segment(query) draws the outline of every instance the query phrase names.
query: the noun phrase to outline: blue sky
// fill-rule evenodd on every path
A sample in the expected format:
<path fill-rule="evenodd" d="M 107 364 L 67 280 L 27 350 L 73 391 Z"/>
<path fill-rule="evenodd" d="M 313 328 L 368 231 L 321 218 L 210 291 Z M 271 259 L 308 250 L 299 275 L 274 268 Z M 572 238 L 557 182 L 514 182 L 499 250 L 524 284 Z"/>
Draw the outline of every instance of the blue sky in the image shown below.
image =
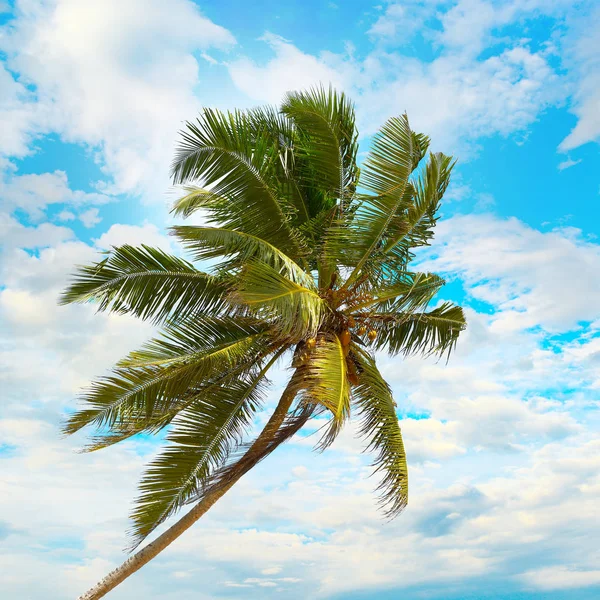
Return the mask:
<path fill-rule="evenodd" d="M 117 600 L 253 598 L 562 599 L 586 600 L 599 597 L 600 412 L 600 242 L 600 116 L 600 9 L 593 0 L 439 0 L 392 2 L 208 2 L 144 0 L 0 0 L 0 497 L 0 596 L 30 600 L 75 597 L 123 559 L 128 513 L 141 470 L 157 447 L 153 440 L 140 440 L 93 455 L 76 454 L 84 439 L 61 439 L 60 417 L 75 406 L 76 391 L 153 333 L 150 326 L 124 317 L 98 315 L 88 306 L 57 307 L 56 299 L 74 264 L 89 262 L 110 245 L 149 243 L 179 253 L 165 230 L 173 222 L 167 211 L 176 192 L 169 187 L 168 169 L 179 127 L 205 106 L 231 108 L 278 102 L 286 91 L 330 82 L 355 100 L 363 153 L 371 136 L 388 117 L 406 111 L 414 129 L 430 134 L 433 148 L 460 159 L 444 203 L 434 245 L 418 257 L 421 266 L 445 275 L 449 282 L 441 296 L 464 304 L 470 325 L 448 365 L 428 360 L 378 358 L 397 398 L 411 469 L 411 502 L 405 513 L 389 525 L 377 514 L 368 460 L 351 425 L 324 455 L 311 453 L 312 437 L 301 436 L 260 465 L 169 550 L 110 595 Z M 285 373 L 276 375 L 266 408 L 274 404 Z"/>

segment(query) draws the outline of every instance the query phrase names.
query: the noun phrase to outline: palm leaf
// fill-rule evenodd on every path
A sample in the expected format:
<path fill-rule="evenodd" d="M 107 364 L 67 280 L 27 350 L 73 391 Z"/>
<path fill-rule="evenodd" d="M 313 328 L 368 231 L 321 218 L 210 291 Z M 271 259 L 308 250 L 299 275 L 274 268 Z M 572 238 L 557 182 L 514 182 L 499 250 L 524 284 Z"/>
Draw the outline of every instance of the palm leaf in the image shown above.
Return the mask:
<path fill-rule="evenodd" d="M 387 313 L 412 310 L 425 306 L 445 284 L 445 280 L 435 274 L 427 273 L 418 273 L 404 272 L 401 279 L 394 283 L 378 285 L 374 290 L 369 285 L 370 299 L 351 306 L 347 310 L 358 311 L 367 308 L 371 311 Z"/>
<path fill-rule="evenodd" d="M 323 406 L 332 414 L 331 420 L 317 447 L 322 450 L 332 443 L 350 414 L 350 385 L 348 379 L 348 369 L 343 347 L 338 335 L 330 335 L 317 340 L 317 344 L 302 371 L 305 379 L 305 385 L 302 396 L 304 402 Z"/>
<path fill-rule="evenodd" d="M 210 211 L 213 210 L 217 211 L 222 207 L 227 204 L 227 200 L 211 190 L 195 186 L 188 185 L 183 188 L 186 193 L 180 198 L 175 201 L 170 212 L 176 216 L 187 218 L 197 211 L 203 209 Z"/>
<path fill-rule="evenodd" d="M 356 246 L 358 259 L 348 280 L 347 285 L 353 282 L 359 274 L 363 266 L 378 248 L 388 229 L 404 208 L 410 204 L 413 192 L 409 177 L 414 167 L 415 158 L 421 150 L 415 148 L 415 137 L 410 129 L 407 116 L 390 118 L 376 136 L 375 134 L 371 150 L 361 170 L 360 185 L 370 194 L 363 197 L 353 225 L 356 233 Z"/>
<path fill-rule="evenodd" d="M 293 92 L 286 95 L 281 110 L 294 124 L 299 133 L 294 154 L 304 160 L 306 167 L 300 175 L 311 186 L 317 187 L 327 196 L 337 199 L 344 199 L 348 194 L 348 188 L 352 186 L 356 172 L 357 135 L 353 105 L 344 94 L 338 94 L 330 87 L 327 91 L 323 88 L 315 88 L 305 92 Z M 311 217 L 319 213 L 322 207 L 311 207 Z"/>
<path fill-rule="evenodd" d="M 227 263 L 228 271 L 235 266 L 241 266 L 253 260 L 269 265 L 293 281 L 299 283 L 305 283 L 311 280 L 297 263 L 271 244 L 253 235 L 247 233 L 220 228 L 193 226 L 176 226 L 171 228 L 171 233 L 179 239 L 195 260 L 209 260 L 219 258 L 235 256 L 235 260 Z"/>
<path fill-rule="evenodd" d="M 327 310 L 327 306 L 307 278 L 304 282 L 308 287 L 295 282 L 265 263 L 252 261 L 245 266 L 238 278 L 230 300 L 246 307 L 254 314 L 261 318 L 272 322 L 283 336 L 293 336 L 297 341 L 307 336 L 315 336 Z"/>
<path fill-rule="evenodd" d="M 418 353 L 428 355 L 449 353 L 454 349 L 460 333 L 465 327 L 466 322 L 462 308 L 450 303 L 444 303 L 431 311 L 404 314 L 396 313 L 373 315 L 370 322 L 378 333 L 374 346 L 377 350 L 386 349 L 391 355 L 400 354 L 409 355 Z"/>
<path fill-rule="evenodd" d="M 264 388 L 267 382 L 265 374 L 285 350 L 279 350 L 265 367 L 236 380 L 230 381 L 226 387 L 214 388 L 211 393 L 203 394 L 177 416 L 167 437 L 168 445 L 150 465 L 141 479 L 140 486 L 141 492 L 132 515 L 133 523 L 134 547 L 138 545 L 160 524 L 184 505 L 191 497 L 195 496 L 213 472 L 225 463 L 231 451 L 240 444 L 243 434 L 249 428 L 253 416 L 261 404 Z"/>
<path fill-rule="evenodd" d="M 264 327 L 236 325 L 232 320 L 204 319 L 198 318 L 173 324 L 158 338 L 149 342 L 145 347 L 124 359 L 111 375 L 94 382 L 81 398 L 85 407 L 71 416 L 64 427 L 65 434 L 71 434 L 89 424 L 118 430 L 122 427 L 127 427 L 131 420 L 152 419 L 173 410 L 194 387 L 202 384 L 245 361 L 249 357 L 259 356 L 268 342 L 265 337 Z"/>
<path fill-rule="evenodd" d="M 142 246 L 138 248 L 126 245 L 113 249 L 107 258 L 93 265 L 80 267 L 71 284 L 60 299 L 61 304 L 95 301 L 99 310 L 133 314 L 143 319 L 149 319 L 156 323 L 163 321 L 173 314 L 184 315 L 199 312 L 219 312 L 227 309 L 226 301 L 227 286 L 223 280 L 199 271 L 186 261 L 168 254 L 159 249 Z"/>
<path fill-rule="evenodd" d="M 291 225 L 294 207 L 283 194 L 279 193 L 280 184 L 277 178 L 278 149 L 270 136 L 257 131 L 251 119 L 243 112 L 225 113 L 207 108 L 195 123 L 187 122 L 172 168 L 174 182 L 181 184 L 199 180 L 213 193 L 207 207 L 211 214 L 212 222 L 226 228 L 250 233 L 267 241 L 295 259 L 303 254 L 302 241 L 298 233 Z"/>
<path fill-rule="evenodd" d="M 433 234 L 432 230 L 436 223 L 436 214 L 442 197 L 449 183 L 451 172 L 455 164 L 453 158 L 440 153 L 431 154 L 423 174 L 418 179 L 414 186 L 415 192 L 413 202 L 409 205 L 404 218 L 407 226 L 385 240 L 384 254 L 399 254 L 405 261 L 410 248 L 427 245 Z"/>
<path fill-rule="evenodd" d="M 376 473 L 382 473 L 382 478 L 376 490 L 381 492 L 380 504 L 386 507 L 386 515 L 391 518 L 397 515 L 406 507 L 408 500 L 408 470 L 405 452 L 391 389 L 382 377 L 373 358 L 358 346 L 353 345 L 353 354 L 360 372 L 359 384 L 353 387 L 353 403 L 358 410 L 361 422 L 360 435 L 368 440 L 367 451 L 376 451 L 377 455 L 374 464 Z"/>

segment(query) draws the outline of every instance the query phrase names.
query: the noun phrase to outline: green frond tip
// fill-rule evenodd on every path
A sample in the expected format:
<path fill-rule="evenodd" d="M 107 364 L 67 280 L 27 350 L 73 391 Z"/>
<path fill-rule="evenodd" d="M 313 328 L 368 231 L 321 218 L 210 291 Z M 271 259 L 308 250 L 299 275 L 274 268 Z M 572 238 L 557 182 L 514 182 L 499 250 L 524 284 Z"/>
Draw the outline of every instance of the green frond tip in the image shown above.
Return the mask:
<path fill-rule="evenodd" d="M 414 354 L 421 354 L 425 356 L 450 354 L 456 345 L 460 334 L 466 328 L 466 322 L 463 310 L 460 306 L 447 302 L 436 308 L 426 312 L 375 314 L 371 319 L 378 334 L 373 348 L 380 350 L 384 349 L 393 355 L 402 354 L 406 356 Z"/>
<path fill-rule="evenodd" d="M 286 95 L 281 108 L 282 112 L 294 123 L 299 134 L 296 143 L 296 154 L 306 167 L 300 172 L 307 185 L 317 185 L 325 195 L 343 199 L 347 197 L 349 191 L 354 192 L 356 171 L 357 135 L 353 105 L 343 93 L 338 93 L 330 86 L 328 90 L 318 87 L 305 92 L 291 92 Z"/>

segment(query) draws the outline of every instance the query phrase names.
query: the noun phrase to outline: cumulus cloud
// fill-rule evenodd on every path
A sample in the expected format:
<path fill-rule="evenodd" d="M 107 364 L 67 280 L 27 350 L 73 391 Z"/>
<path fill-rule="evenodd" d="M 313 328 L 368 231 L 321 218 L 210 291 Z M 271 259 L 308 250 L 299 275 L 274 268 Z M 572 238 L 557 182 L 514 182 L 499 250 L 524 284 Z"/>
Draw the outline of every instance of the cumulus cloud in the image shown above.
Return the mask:
<path fill-rule="evenodd" d="M 100 205 L 112 201 L 111 197 L 100 193 L 90 193 L 79 190 L 72 190 L 69 185 L 67 174 L 63 171 L 58 171 L 35 174 L 15 175 L 5 177 L 4 181 L 0 181 L 0 197 L 3 209 L 9 213 L 19 209 L 27 213 L 30 218 L 36 221 L 40 221 L 44 218 L 47 207 L 58 204 L 76 208 L 92 205 Z"/>
<path fill-rule="evenodd" d="M 495 134 L 507 135 L 525 128 L 535 120 L 540 112 L 562 93 L 556 85 L 557 77 L 543 53 L 532 51 L 522 44 L 506 48 L 484 60 L 476 60 L 470 56 L 455 53 L 443 54 L 429 62 L 376 48 L 361 61 L 350 53 L 340 54 L 324 52 L 317 56 L 303 52 L 288 40 L 269 34 L 263 38 L 273 51 L 274 57 L 262 64 L 243 59 L 229 63 L 231 77 L 238 87 L 257 102 L 278 103 L 287 91 L 309 87 L 316 84 L 332 85 L 349 93 L 357 102 L 360 131 L 366 135 L 374 133 L 388 117 L 407 111 L 413 127 L 431 133 L 437 145 L 447 145 L 451 151 L 460 142 L 471 144 L 477 139 Z"/>
<path fill-rule="evenodd" d="M 199 82 L 200 67 L 194 55 L 196 51 L 214 48 L 226 50 L 236 42 L 231 33 L 203 16 L 196 5 L 188 0 L 175 0 L 166 4 L 158 0 L 135 0 L 124 4 L 115 0 L 98 3 L 91 0 L 50 0 L 39 3 L 21 2 L 16 5 L 16 18 L 5 26 L 0 46 L 8 55 L 9 64 L 37 101 L 36 110 L 40 113 L 38 130 L 58 132 L 65 140 L 99 147 L 102 167 L 114 183 L 107 187 L 114 193 L 151 194 L 155 197 L 166 189 L 168 165 L 172 155 L 174 140 L 183 120 L 194 116 L 200 105 L 193 91 Z M 25 121 L 14 134 L 10 153 L 23 153 L 27 140 L 24 133 L 36 128 L 20 113 L 25 109 L 16 98 L 26 90 L 5 73 L 7 88 L 9 110 L 16 102 L 17 117 Z M 12 117 L 10 112 L 1 118 L 8 120 Z"/>
<path fill-rule="evenodd" d="M 492 326 L 495 331 L 513 331 L 538 326 L 550 331 L 564 331 L 576 328 L 580 322 L 596 320 L 600 301 L 600 283 L 595 275 L 600 268 L 600 253 L 598 245 L 586 240 L 580 230 L 565 228 L 543 233 L 528 226 L 514 218 L 502 219 L 489 215 L 456 216 L 440 223 L 436 233 L 436 243 L 422 269 L 459 274 L 472 297 L 496 307 Z"/>
<path fill-rule="evenodd" d="M 256 101 L 273 104 L 279 104 L 286 92 L 299 89 L 305 89 L 321 84 L 326 85 L 331 84 L 341 89 L 349 87 L 350 81 L 346 81 L 343 74 L 337 71 L 322 58 L 301 51 L 292 42 L 274 34 L 268 33 L 260 39 L 268 44 L 276 55 L 264 65 L 260 65 L 246 57 L 229 63 L 228 68 L 233 81 L 243 92 Z"/>
<path fill-rule="evenodd" d="M 53 600 L 77 595 L 124 558 L 126 519 L 138 474 L 157 446 L 140 439 L 94 455 L 74 455 L 83 439 L 60 440 L 57 421 L 79 389 L 152 334 L 152 326 L 121 316 L 96 315 L 92 306 L 57 307 L 56 299 L 74 265 L 98 259 L 98 251 L 125 243 L 174 249 L 156 226 L 112 223 L 107 210 L 97 209 L 119 191 L 156 198 L 162 193 L 176 129 L 200 106 L 195 91 L 209 68 L 226 68 L 244 103 L 277 102 L 287 90 L 330 81 L 356 98 L 363 133 L 372 133 L 387 116 L 407 110 L 414 125 L 449 147 L 527 128 L 545 107 L 564 97 L 551 48 L 521 40 L 500 41 L 504 25 L 537 12 L 560 14 L 562 0 L 411 2 L 386 4 L 369 31 L 375 47 L 365 55 L 306 52 L 273 33 L 263 37 L 273 52 L 267 61 L 211 56 L 234 46 L 232 34 L 202 16 L 195 5 L 186 1 L 136 0 L 128 3 L 63 0 L 22 2 L 0 39 L 11 69 L 0 69 L 0 168 L 6 169 L 0 196 L 9 211 L 0 215 L 0 386 L 4 399 L 0 421 L 0 460 L 4 460 L 0 494 L 1 523 L 0 586 L 7 597 L 42 597 Z M 467 311 L 469 325 L 449 365 L 416 359 L 378 359 L 397 399 L 411 468 L 411 497 L 408 511 L 391 525 L 382 521 L 374 499 L 370 460 L 353 422 L 325 455 L 309 453 L 316 436 L 297 438 L 247 476 L 197 525 L 151 565 L 114 592 L 116 598 L 203 600 L 237 592 L 248 598 L 307 598 L 377 589 L 435 585 L 462 590 L 482 576 L 501 584 L 543 591 L 598 587 L 597 508 L 600 497 L 598 446 L 589 409 L 598 405 L 600 291 L 595 276 L 600 266 L 599 247 L 572 228 L 542 233 L 517 220 L 480 215 L 448 219 L 438 225 L 437 245 L 421 257 L 421 267 L 457 275 L 470 300 L 486 302 L 494 312 Z M 57 131 L 63 139 L 93 146 L 110 183 L 93 194 L 71 189 L 65 172 L 19 175 L 3 156 L 24 157 L 38 134 Z M 440 21 L 429 62 L 403 56 L 390 49 L 433 17 Z M 577 98 L 578 124 L 566 143 L 578 145 L 595 134 L 587 105 L 593 95 L 593 79 Z M 89 244 L 77 239 L 70 227 L 39 221 L 52 206 L 57 223 L 96 226 L 101 215 L 108 222 Z M 593 66 L 594 46 L 582 39 L 581 51 Z M 280 372 L 266 406 L 272 406 L 285 373 Z M 465 184 L 454 192 L 457 200 L 471 191 Z M 28 226 L 14 217 L 27 212 Z M 568 341 L 551 336 L 571 331 Z"/>
<path fill-rule="evenodd" d="M 600 25 L 600 9 L 596 8 L 591 14 L 582 15 L 574 27 L 574 36 L 576 40 L 570 54 L 572 67 L 577 74 L 575 86 L 575 104 L 573 111 L 578 119 L 576 125 L 559 146 L 559 150 L 568 151 L 587 143 L 600 140 L 600 51 L 595 33 Z"/>

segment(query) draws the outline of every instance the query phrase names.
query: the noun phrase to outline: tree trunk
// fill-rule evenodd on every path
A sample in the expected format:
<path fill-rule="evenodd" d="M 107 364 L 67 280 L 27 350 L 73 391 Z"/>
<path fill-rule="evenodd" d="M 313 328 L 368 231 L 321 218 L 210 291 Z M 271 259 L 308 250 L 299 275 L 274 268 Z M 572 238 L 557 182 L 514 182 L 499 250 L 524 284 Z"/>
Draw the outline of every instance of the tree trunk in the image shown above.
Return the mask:
<path fill-rule="evenodd" d="M 271 440 L 282 424 L 296 395 L 293 377 L 288 384 L 274 412 L 263 430 L 241 459 L 231 468 L 229 480 L 224 486 L 220 486 L 213 492 L 209 491 L 203 499 L 178 521 L 152 542 L 134 554 L 92 588 L 78 598 L 78 600 L 98 600 L 155 557 L 189 528 L 201 517 L 247 472 L 263 458 Z"/>

